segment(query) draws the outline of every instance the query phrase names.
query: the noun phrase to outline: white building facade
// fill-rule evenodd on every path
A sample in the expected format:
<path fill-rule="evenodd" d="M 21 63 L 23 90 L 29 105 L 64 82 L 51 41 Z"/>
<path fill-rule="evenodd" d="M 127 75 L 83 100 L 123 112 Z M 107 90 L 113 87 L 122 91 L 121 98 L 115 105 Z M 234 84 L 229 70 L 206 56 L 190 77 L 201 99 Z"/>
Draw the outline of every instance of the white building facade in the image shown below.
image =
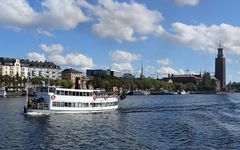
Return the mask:
<path fill-rule="evenodd" d="M 60 66 L 57 65 L 52 62 L 45 61 L 45 62 L 30 61 L 26 59 L 22 59 L 6 58 L 1 57 L 0 60 L 0 76 L 8 75 L 11 76 L 18 76 L 23 78 L 27 78 L 28 77 L 28 73 L 30 73 L 32 77 L 40 77 L 52 79 L 57 79 L 61 77 L 61 71 Z"/>

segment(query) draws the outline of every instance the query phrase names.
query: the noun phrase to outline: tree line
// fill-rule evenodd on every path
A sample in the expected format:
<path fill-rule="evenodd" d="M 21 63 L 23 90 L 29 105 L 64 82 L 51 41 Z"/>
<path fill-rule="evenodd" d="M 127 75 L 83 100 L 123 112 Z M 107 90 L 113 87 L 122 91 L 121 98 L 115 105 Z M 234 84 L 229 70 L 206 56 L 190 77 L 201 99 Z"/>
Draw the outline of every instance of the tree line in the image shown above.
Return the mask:
<path fill-rule="evenodd" d="M 155 91 L 162 89 L 172 91 L 179 91 L 183 90 L 188 91 L 216 91 L 216 82 L 215 80 L 211 78 L 210 73 L 206 72 L 202 75 L 202 82 L 201 82 L 197 85 L 193 83 L 190 82 L 186 83 L 179 83 L 175 82 L 173 83 L 151 78 L 141 78 L 143 79 L 137 78 L 121 78 L 105 76 L 99 76 L 91 78 L 88 82 L 88 84 L 93 86 L 95 88 L 99 88 L 104 89 L 108 91 L 112 91 L 113 87 L 122 88 L 125 90 L 133 91 L 134 90 L 157 90 Z"/>
<path fill-rule="evenodd" d="M 188 82 L 190 83 L 176 83 L 178 82 L 171 83 L 161 80 L 150 78 L 141 78 L 143 79 L 135 78 L 121 78 L 106 76 L 99 76 L 91 78 L 90 79 L 87 83 L 87 84 L 95 89 L 97 88 L 104 89 L 107 91 L 112 91 L 113 87 L 117 87 L 119 89 L 121 88 L 125 90 L 131 90 L 129 91 L 138 90 L 159 90 L 161 89 L 173 91 L 178 91 L 182 90 L 189 91 L 215 91 L 216 89 L 216 84 L 215 80 L 211 79 L 210 73 L 206 72 L 205 71 L 202 77 L 204 79 L 198 85 Z M 46 85 L 55 86 L 60 86 L 66 88 L 70 88 L 74 87 L 74 84 L 72 80 L 56 79 L 51 79 L 39 77 L 34 77 L 30 79 L 30 84 L 33 86 L 48 86 Z M 25 87 L 27 83 L 27 78 L 23 78 L 18 76 L 13 76 L 3 75 L 5 76 L 0 76 L 0 80 L 1 82 L 0 86 L 3 87 Z"/>
<path fill-rule="evenodd" d="M 74 84 L 72 81 L 73 80 L 57 79 L 51 79 L 40 77 L 36 77 L 30 78 L 28 79 L 24 77 L 15 76 L 3 75 L 5 76 L 0 76 L 0 86 L 3 87 L 10 88 L 8 87 L 15 88 L 21 88 L 19 87 L 25 88 L 27 84 L 28 81 L 30 83 L 28 84 L 34 87 L 39 86 L 48 86 L 46 85 L 55 86 L 60 86 L 66 88 L 72 88 Z"/>

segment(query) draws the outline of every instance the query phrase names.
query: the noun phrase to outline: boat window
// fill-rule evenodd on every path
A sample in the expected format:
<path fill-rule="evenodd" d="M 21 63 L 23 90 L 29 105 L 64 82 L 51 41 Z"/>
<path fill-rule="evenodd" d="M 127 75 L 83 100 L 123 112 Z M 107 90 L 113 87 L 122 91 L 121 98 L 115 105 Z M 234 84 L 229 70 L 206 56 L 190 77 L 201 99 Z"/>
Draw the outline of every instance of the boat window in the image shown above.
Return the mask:
<path fill-rule="evenodd" d="M 80 92 L 80 96 L 83 96 L 83 94 L 84 93 Z"/>
<path fill-rule="evenodd" d="M 52 102 L 52 106 L 55 107 L 57 106 L 56 102 Z"/>
<path fill-rule="evenodd" d="M 93 93 L 91 92 L 90 91 L 89 96 L 93 96 Z"/>
<path fill-rule="evenodd" d="M 83 92 L 82 96 L 86 96 L 86 92 Z"/>
<path fill-rule="evenodd" d="M 73 103 L 72 102 L 71 107 L 75 107 L 75 103 Z"/>
<path fill-rule="evenodd" d="M 76 92 L 74 90 L 72 93 L 73 96 L 76 96 Z"/>
<path fill-rule="evenodd" d="M 65 95 L 68 95 L 68 91 L 65 91 Z"/>
<path fill-rule="evenodd" d="M 65 94 L 64 91 L 61 91 L 61 95 L 64 95 Z"/>
<path fill-rule="evenodd" d="M 73 103 L 69 102 L 52 102 L 52 106 L 55 107 L 89 107 L 89 103 L 84 103 L 80 102 L 76 103 L 72 102 Z M 93 104 L 91 102 L 91 106 L 94 107 L 101 107 L 101 103 L 97 103 Z"/>
<path fill-rule="evenodd" d="M 66 101 L 65 106 L 66 107 L 71 107 L 71 104 L 73 103 L 67 103 Z"/>
<path fill-rule="evenodd" d="M 48 91 L 49 89 L 49 92 L 54 93 L 55 93 L 55 88 L 53 87 L 49 87 Z"/>
<path fill-rule="evenodd" d="M 102 103 L 102 107 L 106 107 L 107 105 L 107 103 Z"/>
<path fill-rule="evenodd" d="M 57 107 L 61 107 L 61 102 L 57 102 Z"/>
<path fill-rule="evenodd" d="M 60 95 L 60 91 L 58 89 L 56 94 L 59 95 Z"/>
<path fill-rule="evenodd" d="M 69 90 L 69 95 L 73 95 L 71 90 L 70 92 Z"/>
<path fill-rule="evenodd" d="M 83 103 L 84 108 L 85 107 L 89 107 L 89 103 Z"/>
<path fill-rule="evenodd" d="M 78 92 L 76 92 L 76 96 L 79 96 L 81 94 Z"/>
<path fill-rule="evenodd" d="M 102 107 L 102 103 L 93 103 L 93 107 Z"/>

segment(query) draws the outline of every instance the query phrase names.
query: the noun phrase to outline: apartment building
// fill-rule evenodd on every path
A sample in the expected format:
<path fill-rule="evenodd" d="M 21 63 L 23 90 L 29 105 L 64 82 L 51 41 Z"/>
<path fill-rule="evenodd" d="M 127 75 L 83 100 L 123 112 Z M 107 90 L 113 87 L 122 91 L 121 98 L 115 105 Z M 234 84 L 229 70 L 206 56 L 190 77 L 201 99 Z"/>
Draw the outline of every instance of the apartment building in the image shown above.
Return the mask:
<path fill-rule="evenodd" d="M 27 78 L 29 72 L 32 77 L 41 77 L 53 79 L 57 79 L 61 77 L 61 71 L 60 66 L 57 65 L 52 62 L 45 61 L 43 62 L 34 61 L 30 61 L 27 59 L 8 58 L 0 57 L 0 76 L 8 75 L 11 76 L 18 76 Z"/>

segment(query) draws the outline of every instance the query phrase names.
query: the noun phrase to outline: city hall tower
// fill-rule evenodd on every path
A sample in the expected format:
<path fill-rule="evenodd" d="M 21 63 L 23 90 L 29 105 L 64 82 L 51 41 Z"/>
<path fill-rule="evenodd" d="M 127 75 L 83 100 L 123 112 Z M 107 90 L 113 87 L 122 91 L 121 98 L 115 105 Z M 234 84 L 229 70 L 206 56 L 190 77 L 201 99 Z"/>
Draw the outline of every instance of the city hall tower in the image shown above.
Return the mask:
<path fill-rule="evenodd" d="M 225 87 L 226 83 L 226 68 L 225 59 L 223 55 L 223 46 L 220 44 L 218 48 L 218 51 L 217 58 L 215 58 L 215 76 L 220 82 L 220 86 L 221 90 Z"/>

